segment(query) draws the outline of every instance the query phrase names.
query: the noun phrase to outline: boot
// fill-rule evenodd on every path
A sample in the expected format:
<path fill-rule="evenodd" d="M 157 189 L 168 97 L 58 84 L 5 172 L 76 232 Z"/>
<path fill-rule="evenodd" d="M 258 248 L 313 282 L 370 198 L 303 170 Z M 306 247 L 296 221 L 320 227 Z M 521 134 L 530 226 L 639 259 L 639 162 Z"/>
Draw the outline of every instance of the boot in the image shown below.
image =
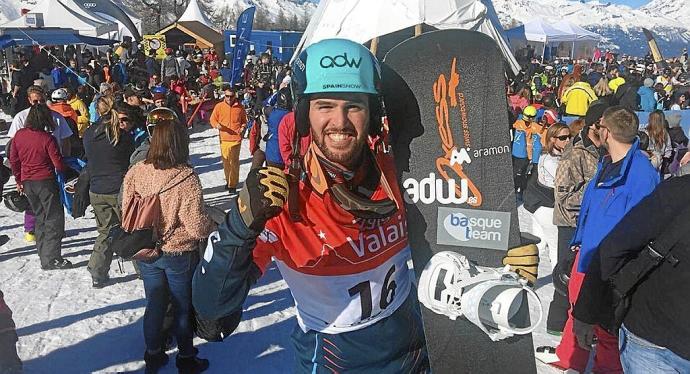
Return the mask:
<path fill-rule="evenodd" d="M 176 365 L 178 369 L 178 374 L 197 374 L 202 372 L 208 369 L 209 365 L 209 360 L 200 358 L 199 359 L 196 355 L 187 357 L 182 357 L 178 354 L 176 358 Z"/>
<path fill-rule="evenodd" d="M 155 354 L 151 354 L 147 351 L 145 352 L 144 359 L 146 365 L 145 374 L 157 374 L 158 370 L 167 364 L 169 359 L 167 354 L 162 350 Z"/>

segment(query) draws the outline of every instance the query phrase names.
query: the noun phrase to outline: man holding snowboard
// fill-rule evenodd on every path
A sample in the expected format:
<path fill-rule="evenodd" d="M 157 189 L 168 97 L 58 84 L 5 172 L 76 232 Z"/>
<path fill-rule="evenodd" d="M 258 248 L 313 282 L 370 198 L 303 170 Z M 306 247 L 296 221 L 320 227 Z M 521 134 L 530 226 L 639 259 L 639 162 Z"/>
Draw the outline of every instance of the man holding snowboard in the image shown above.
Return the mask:
<path fill-rule="evenodd" d="M 379 372 L 422 372 L 429 368 L 419 308 L 412 288 L 406 216 L 391 157 L 369 141 L 381 132 L 380 69 L 374 56 L 362 45 L 343 39 L 330 39 L 314 44 L 306 49 L 293 64 L 293 89 L 296 100 L 296 125 L 299 136 L 311 135 L 312 140 L 303 159 L 303 177 L 289 184 L 283 171 L 272 166 L 250 170 L 244 188 L 233 202 L 225 221 L 210 238 L 208 247 L 194 278 L 194 304 L 199 316 L 199 329 L 205 337 L 222 338 L 232 332 L 238 323 L 248 291 L 274 258 L 295 299 L 298 324 L 293 334 L 298 372 L 364 371 Z"/>
<path fill-rule="evenodd" d="M 328 39 L 309 46 L 293 63 L 292 87 L 295 106 L 295 128 L 289 178 L 278 168 L 266 167 L 250 170 L 244 187 L 232 204 L 224 223 L 212 235 L 193 280 L 193 300 L 197 315 L 197 334 L 208 340 L 221 340 L 237 327 L 248 291 L 274 259 L 295 300 L 298 325 L 292 335 L 296 356 L 297 372 L 327 372 L 416 373 L 429 371 L 429 363 L 416 291 L 412 285 L 411 256 L 405 207 L 392 158 L 377 139 L 383 139 L 380 69 L 376 59 L 363 45 L 343 39 Z M 508 252 L 503 264 L 534 282 L 536 278 L 536 245 L 530 253 L 523 247 Z M 301 147 L 301 138 L 311 136 L 306 153 Z"/>

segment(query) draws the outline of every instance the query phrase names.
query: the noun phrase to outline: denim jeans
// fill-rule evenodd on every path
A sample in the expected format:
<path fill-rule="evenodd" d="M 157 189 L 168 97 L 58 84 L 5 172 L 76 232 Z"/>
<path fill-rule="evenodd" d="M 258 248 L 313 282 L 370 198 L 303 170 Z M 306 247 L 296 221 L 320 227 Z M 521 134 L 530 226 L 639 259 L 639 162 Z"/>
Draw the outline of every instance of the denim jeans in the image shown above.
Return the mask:
<path fill-rule="evenodd" d="M 164 255 L 152 263 L 138 262 L 144 285 L 147 303 L 144 318 L 144 334 L 147 350 L 154 352 L 164 348 L 163 322 L 169 301 L 173 303 L 174 321 L 173 327 L 179 351 L 182 356 L 194 356 L 193 342 L 192 309 L 192 278 L 198 259 L 198 251 L 189 251 L 179 255 Z"/>
<path fill-rule="evenodd" d="M 658 346 L 635 335 L 628 330 L 624 326 L 620 329 L 619 336 L 619 345 L 621 356 L 621 363 L 626 374 L 670 373 L 690 373 L 690 361 L 679 356 L 666 348 Z"/>

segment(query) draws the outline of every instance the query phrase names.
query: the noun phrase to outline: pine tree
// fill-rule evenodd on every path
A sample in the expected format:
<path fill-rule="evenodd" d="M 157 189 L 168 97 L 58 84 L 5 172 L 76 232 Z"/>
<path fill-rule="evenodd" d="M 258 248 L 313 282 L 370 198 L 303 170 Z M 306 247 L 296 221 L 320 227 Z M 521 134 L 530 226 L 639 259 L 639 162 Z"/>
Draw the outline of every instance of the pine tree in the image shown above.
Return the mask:
<path fill-rule="evenodd" d="M 271 22 L 270 20 L 263 9 L 257 7 L 255 14 L 253 28 L 257 30 L 266 30 L 270 28 Z"/>
<path fill-rule="evenodd" d="M 309 23 L 311 17 L 307 9 L 308 8 L 304 8 L 301 20 L 301 29 L 305 31 Z"/>
<path fill-rule="evenodd" d="M 302 29 L 299 19 L 296 14 L 295 15 L 294 13 L 290 19 L 288 26 L 290 31 L 297 31 Z"/>
<path fill-rule="evenodd" d="M 225 4 L 221 9 L 216 11 L 213 17 L 212 22 L 216 25 L 222 30 L 228 30 L 236 28 L 237 21 L 243 10 L 239 4 L 236 3 L 232 6 Z"/>
<path fill-rule="evenodd" d="M 282 9 L 281 9 L 278 14 L 274 23 L 272 27 L 273 30 L 284 30 L 288 28 L 288 21 L 286 16 Z"/>

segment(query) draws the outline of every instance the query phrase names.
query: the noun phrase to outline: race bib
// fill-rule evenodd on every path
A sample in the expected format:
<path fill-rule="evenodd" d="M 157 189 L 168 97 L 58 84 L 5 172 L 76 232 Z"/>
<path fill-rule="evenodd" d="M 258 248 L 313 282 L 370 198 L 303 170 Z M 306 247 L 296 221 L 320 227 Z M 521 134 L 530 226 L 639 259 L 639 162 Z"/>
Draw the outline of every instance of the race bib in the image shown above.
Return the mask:
<path fill-rule="evenodd" d="M 310 275 L 294 270 L 281 261 L 275 260 L 282 275 L 289 286 L 296 303 L 298 323 L 304 332 L 311 330 L 332 334 L 357 330 L 373 324 L 391 315 L 406 299 L 410 290 L 410 275 L 407 263 L 410 258 L 410 248 L 406 247 L 387 261 L 374 269 L 354 274 L 330 276 Z"/>

